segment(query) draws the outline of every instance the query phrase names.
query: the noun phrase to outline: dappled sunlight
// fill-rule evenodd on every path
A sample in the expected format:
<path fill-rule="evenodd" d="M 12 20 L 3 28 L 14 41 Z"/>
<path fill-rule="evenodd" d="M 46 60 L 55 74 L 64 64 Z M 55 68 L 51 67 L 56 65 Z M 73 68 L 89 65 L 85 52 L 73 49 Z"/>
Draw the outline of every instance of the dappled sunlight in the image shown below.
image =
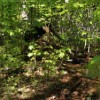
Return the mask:
<path fill-rule="evenodd" d="M 0 100 L 99 100 L 100 98 L 100 22 L 100 6 L 99 0 L 57 0 L 16 0 L 0 0 Z"/>

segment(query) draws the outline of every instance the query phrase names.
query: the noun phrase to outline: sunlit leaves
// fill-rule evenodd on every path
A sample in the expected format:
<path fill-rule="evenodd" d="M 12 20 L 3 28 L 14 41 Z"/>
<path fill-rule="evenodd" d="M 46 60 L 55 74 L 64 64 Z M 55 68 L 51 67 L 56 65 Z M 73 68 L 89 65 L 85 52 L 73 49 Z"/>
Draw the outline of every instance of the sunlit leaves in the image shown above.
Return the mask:
<path fill-rule="evenodd" d="M 28 53 L 28 57 L 31 57 L 35 54 L 32 53 Z"/>
<path fill-rule="evenodd" d="M 90 22 L 91 26 L 93 23 L 91 20 Z"/>
<path fill-rule="evenodd" d="M 73 6 L 76 8 L 80 7 L 84 7 L 84 4 L 77 2 L 78 3 L 74 3 Z"/>
<path fill-rule="evenodd" d="M 11 30 L 10 30 L 7 32 L 11 35 L 9 36 L 13 36 L 14 34 L 15 33 Z"/>
<path fill-rule="evenodd" d="M 88 32 L 84 31 L 83 30 L 82 35 L 86 35 L 87 33 Z"/>
<path fill-rule="evenodd" d="M 65 3 L 68 3 L 69 1 L 70 0 L 65 0 Z"/>
<path fill-rule="evenodd" d="M 28 47 L 30 51 L 31 50 L 34 48 L 33 45 L 31 45 Z"/>
<path fill-rule="evenodd" d="M 62 52 L 59 54 L 59 58 L 63 58 L 65 54 L 66 53 Z"/>

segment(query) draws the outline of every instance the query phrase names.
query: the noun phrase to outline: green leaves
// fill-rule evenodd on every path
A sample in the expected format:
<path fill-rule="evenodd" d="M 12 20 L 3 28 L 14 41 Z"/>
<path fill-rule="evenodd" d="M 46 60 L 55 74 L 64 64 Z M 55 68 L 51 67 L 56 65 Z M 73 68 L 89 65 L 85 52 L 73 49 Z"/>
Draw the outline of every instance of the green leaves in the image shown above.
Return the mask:
<path fill-rule="evenodd" d="M 1 3 L 13 2 L 17 2 L 15 1 L 20 2 L 20 0 L 0 0 Z"/>
<path fill-rule="evenodd" d="M 99 79 L 100 75 L 100 56 L 97 56 L 95 57 L 91 60 L 87 66 L 87 75 L 86 76 L 91 78 L 95 78 L 98 77 Z"/>
<path fill-rule="evenodd" d="M 84 4 L 82 3 L 77 2 L 72 5 L 76 8 L 83 7 L 84 7 Z"/>
<path fill-rule="evenodd" d="M 63 58 L 65 54 L 66 53 L 62 52 L 59 54 L 59 58 Z"/>

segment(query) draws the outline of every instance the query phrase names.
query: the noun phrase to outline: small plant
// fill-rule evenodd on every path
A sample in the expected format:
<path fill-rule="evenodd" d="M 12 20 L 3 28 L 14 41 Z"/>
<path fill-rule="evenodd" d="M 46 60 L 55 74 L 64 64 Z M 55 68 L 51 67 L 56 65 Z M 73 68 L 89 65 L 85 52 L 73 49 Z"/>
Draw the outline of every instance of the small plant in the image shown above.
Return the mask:
<path fill-rule="evenodd" d="M 100 78 L 100 56 L 96 56 L 88 63 L 87 68 L 87 72 L 86 76 L 92 78 Z"/>
<path fill-rule="evenodd" d="M 90 78 L 98 78 L 99 81 L 100 79 L 100 56 L 96 56 L 88 63 L 87 68 L 87 72 L 86 76 Z M 100 82 L 97 84 L 96 85 L 97 92 L 96 92 L 99 97 L 100 94 Z"/>

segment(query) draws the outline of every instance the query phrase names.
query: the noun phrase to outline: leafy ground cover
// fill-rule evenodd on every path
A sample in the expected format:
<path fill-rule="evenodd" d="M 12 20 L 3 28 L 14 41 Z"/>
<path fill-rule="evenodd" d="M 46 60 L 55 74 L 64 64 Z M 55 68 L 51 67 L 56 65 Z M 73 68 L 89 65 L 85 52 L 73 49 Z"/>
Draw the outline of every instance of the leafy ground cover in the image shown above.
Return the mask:
<path fill-rule="evenodd" d="M 85 77 L 85 75 L 83 77 L 83 74 L 85 74 L 85 67 L 85 63 L 77 64 L 65 62 L 63 62 L 59 68 L 58 70 L 57 68 L 57 74 L 54 76 L 47 77 L 43 76 L 42 71 L 40 71 L 38 70 L 33 73 L 28 72 L 30 71 L 16 73 L 15 75 L 13 74 L 8 74 L 8 75 L 4 73 L 0 74 L 0 95 L 0 99 L 3 100 L 86 100 L 90 99 L 94 100 L 98 100 L 100 99 L 98 89 L 96 88 L 99 83 L 100 85 L 100 81 L 97 79 L 90 79 Z"/>

